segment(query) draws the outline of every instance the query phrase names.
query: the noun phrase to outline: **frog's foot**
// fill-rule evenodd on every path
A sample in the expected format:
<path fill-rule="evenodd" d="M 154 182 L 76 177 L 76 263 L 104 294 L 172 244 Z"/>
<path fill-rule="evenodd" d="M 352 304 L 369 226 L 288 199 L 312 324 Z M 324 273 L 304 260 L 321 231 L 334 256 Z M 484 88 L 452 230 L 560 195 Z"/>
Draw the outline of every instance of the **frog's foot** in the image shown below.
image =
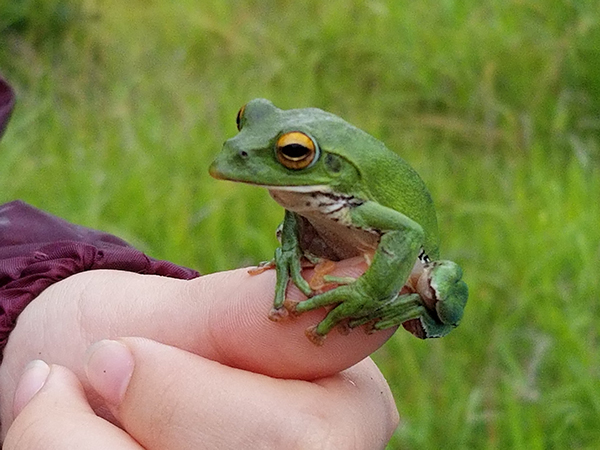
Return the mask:
<path fill-rule="evenodd" d="M 337 264 L 333 261 L 324 259 L 314 266 L 314 273 L 309 281 L 309 285 L 313 291 L 320 292 L 328 285 L 344 285 L 353 283 L 357 279 L 353 277 L 340 277 L 328 275 L 335 270 Z"/>
<path fill-rule="evenodd" d="M 252 276 L 258 275 L 268 270 L 274 269 L 276 267 L 275 263 L 275 259 L 270 261 L 265 261 L 261 262 L 258 266 L 248 269 L 248 274 Z"/>
<path fill-rule="evenodd" d="M 276 269 L 276 263 L 275 259 L 268 261 L 262 261 L 255 267 L 248 269 L 248 273 L 252 276 L 258 275 L 264 272 L 269 270 Z M 310 258 L 306 257 L 301 260 L 300 265 L 301 269 L 313 267 L 319 263 Z"/>
<path fill-rule="evenodd" d="M 294 314 L 299 314 L 322 307 L 333 306 L 328 312 L 325 318 L 318 325 L 308 328 L 306 333 L 310 340 L 318 345 L 322 345 L 327 334 L 335 327 L 340 324 L 342 335 L 351 328 L 348 321 L 349 318 L 353 318 L 362 317 L 371 301 L 369 296 L 360 290 L 355 285 L 346 285 L 340 286 L 334 289 L 314 296 L 304 301 L 299 302 L 295 306 Z"/>

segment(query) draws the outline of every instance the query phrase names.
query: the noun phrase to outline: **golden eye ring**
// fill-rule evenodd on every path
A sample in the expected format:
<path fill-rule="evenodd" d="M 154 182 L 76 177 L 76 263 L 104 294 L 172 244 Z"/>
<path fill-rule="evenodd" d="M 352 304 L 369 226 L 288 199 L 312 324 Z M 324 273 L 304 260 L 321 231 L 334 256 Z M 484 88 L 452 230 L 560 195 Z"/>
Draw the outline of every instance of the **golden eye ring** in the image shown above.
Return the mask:
<path fill-rule="evenodd" d="M 238 131 L 241 131 L 242 127 L 242 120 L 246 105 L 245 105 L 241 107 L 237 114 L 236 119 L 236 124 Z"/>
<path fill-rule="evenodd" d="M 279 137 L 276 143 L 276 155 L 279 162 L 288 169 L 297 170 L 303 169 L 311 165 L 312 162 L 315 161 L 318 154 L 318 148 L 313 139 L 304 133 L 296 131 L 292 131 L 284 134 Z"/>

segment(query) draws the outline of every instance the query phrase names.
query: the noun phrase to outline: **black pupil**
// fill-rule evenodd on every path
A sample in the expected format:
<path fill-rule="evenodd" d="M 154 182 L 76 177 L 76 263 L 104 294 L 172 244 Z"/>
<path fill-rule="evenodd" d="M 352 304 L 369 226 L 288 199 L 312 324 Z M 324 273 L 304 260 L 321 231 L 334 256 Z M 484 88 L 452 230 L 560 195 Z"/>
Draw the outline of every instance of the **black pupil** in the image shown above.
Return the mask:
<path fill-rule="evenodd" d="M 281 152 L 289 159 L 293 160 L 297 160 L 305 158 L 309 154 L 310 150 L 306 147 L 300 144 L 289 144 L 281 147 Z"/>

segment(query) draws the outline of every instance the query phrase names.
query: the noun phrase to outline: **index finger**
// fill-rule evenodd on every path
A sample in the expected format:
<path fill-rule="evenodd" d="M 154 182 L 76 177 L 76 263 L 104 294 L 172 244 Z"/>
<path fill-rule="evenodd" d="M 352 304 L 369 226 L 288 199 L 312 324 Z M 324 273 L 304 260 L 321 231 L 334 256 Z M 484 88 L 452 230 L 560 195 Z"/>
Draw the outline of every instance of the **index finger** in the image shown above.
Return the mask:
<path fill-rule="evenodd" d="M 316 346 L 303 334 L 306 328 L 321 321 L 326 313 L 324 309 L 308 312 L 298 317 L 273 322 L 267 317 L 273 302 L 275 286 L 275 271 L 271 270 L 255 276 L 249 275 L 247 268 L 211 274 L 187 281 L 115 271 L 93 271 L 72 276 L 64 282 L 84 284 L 85 288 L 80 298 L 80 320 L 95 320 L 93 324 L 81 324 L 90 337 L 88 344 L 94 340 L 122 336 L 136 336 L 145 337 L 192 352 L 204 357 L 230 366 L 280 378 L 312 379 L 330 375 L 350 367 L 376 350 L 393 334 L 393 329 L 367 335 L 360 327 L 343 336 L 334 330 L 329 334 L 323 346 Z M 345 276 L 359 276 L 365 269 L 365 263 L 360 260 L 348 263 L 339 263 L 334 275 Z M 305 298 L 294 285 L 288 287 L 288 299 L 299 300 Z"/>

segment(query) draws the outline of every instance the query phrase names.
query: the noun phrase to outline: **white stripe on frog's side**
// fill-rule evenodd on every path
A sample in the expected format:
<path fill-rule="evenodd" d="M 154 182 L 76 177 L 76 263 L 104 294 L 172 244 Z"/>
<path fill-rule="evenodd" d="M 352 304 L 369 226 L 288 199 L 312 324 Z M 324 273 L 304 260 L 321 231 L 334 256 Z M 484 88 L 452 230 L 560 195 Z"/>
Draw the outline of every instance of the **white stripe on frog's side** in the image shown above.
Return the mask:
<path fill-rule="evenodd" d="M 332 218 L 335 220 L 336 213 L 339 213 L 346 208 L 358 206 L 364 203 L 364 200 L 359 199 L 351 195 L 344 195 L 325 192 L 317 192 L 310 195 L 316 203 L 316 208 L 324 214 L 333 216 Z"/>

